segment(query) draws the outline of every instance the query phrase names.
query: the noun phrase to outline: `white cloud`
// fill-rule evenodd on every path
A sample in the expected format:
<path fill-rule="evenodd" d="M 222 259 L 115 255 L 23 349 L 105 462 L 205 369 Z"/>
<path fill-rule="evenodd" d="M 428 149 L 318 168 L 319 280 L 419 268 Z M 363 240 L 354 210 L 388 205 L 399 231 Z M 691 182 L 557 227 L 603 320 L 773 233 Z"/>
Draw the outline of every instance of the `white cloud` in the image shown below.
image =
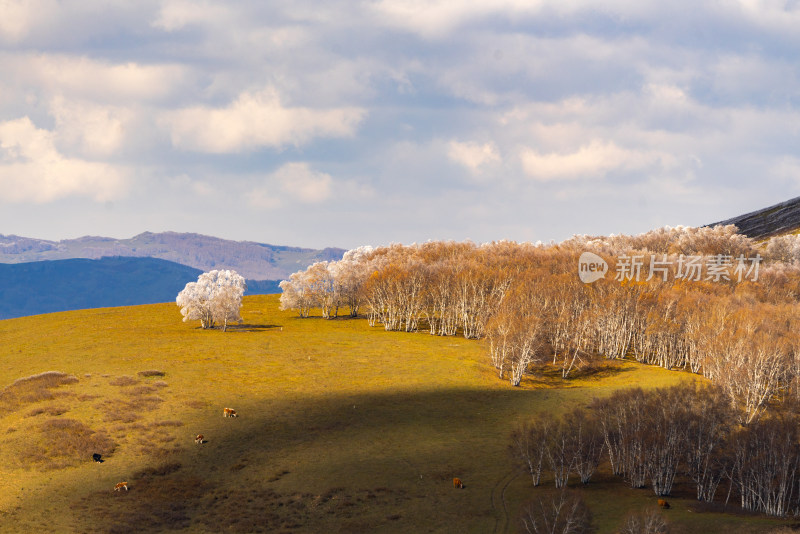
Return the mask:
<path fill-rule="evenodd" d="M 266 177 L 264 184 L 252 190 L 248 195 L 248 201 L 254 207 L 271 209 L 283 206 L 293 202 L 299 202 L 305 204 L 319 204 L 329 199 L 333 193 L 334 180 L 329 174 L 313 170 L 307 162 L 291 162 L 284 165 Z"/>
<path fill-rule="evenodd" d="M 247 201 L 250 206 L 258 209 L 271 210 L 281 207 L 282 203 L 280 196 L 273 188 L 267 187 L 258 187 L 248 193 Z"/>
<path fill-rule="evenodd" d="M 663 7 L 661 3 L 650 0 L 631 2 L 627 0 L 556 0 L 494 0 L 490 2 L 483 0 L 381 0 L 371 5 L 374 14 L 381 23 L 416 33 L 426 38 L 439 38 L 453 34 L 456 29 L 475 22 L 492 27 L 491 23 L 504 19 L 519 24 L 527 18 L 551 19 L 545 22 L 552 24 L 576 15 L 611 15 L 622 20 L 658 20 L 661 12 L 671 10 Z M 683 7 L 679 4 L 675 11 Z"/>
<path fill-rule="evenodd" d="M 520 156 L 524 172 L 532 178 L 541 181 L 578 179 L 603 177 L 609 172 L 616 170 L 632 170 L 641 169 L 653 164 L 658 163 L 661 157 L 657 154 L 624 149 L 609 141 L 602 141 L 597 139 L 573 152 L 564 154 L 560 153 L 553 153 L 541 154 L 529 148 L 522 149 Z"/>
<path fill-rule="evenodd" d="M 466 21 L 492 14 L 503 13 L 510 15 L 539 11 L 544 2 L 540 0 L 501 0 L 490 2 L 479 0 L 382 0 L 372 6 L 376 14 L 383 24 L 403 28 L 428 37 L 442 37 Z"/>
<path fill-rule="evenodd" d="M 332 192 L 333 179 L 329 174 L 313 171 L 307 163 L 288 163 L 283 166 L 271 176 L 280 186 L 283 191 L 287 193 L 293 198 L 304 203 L 319 203 L 329 198 Z"/>
<path fill-rule="evenodd" d="M 63 97 L 56 97 L 51 102 L 51 112 L 56 121 L 56 135 L 60 143 L 79 148 L 83 152 L 90 155 L 107 156 L 117 152 L 124 144 L 126 133 L 126 126 L 134 117 L 133 111 L 124 108 L 108 106 L 100 106 L 85 102 L 66 101 Z"/>
<path fill-rule="evenodd" d="M 796 185 L 796 186 L 800 186 L 800 158 L 793 156 L 784 156 L 772 165 L 770 170 L 772 174 Z"/>
<path fill-rule="evenodd" d="M 97 103 L 110 102 L 118 105 L 123 101 L 159 101 L 183 92 L 188 81 L 188 68 L 173 64 L 144 64 L 133 61 L 115 63 L 92 58 L 61 54 L 10 54 L 0 54 L 0 66 L 9 78 L 4 82 L 8 85 L 20 87 L 22 91 L 34 88 L 47 94 L 93 101 Z"/>
<path fill-rule="evenodd" d="M 166 181 L 173 190 L 181 192 L 181 196 L 185 196 L 188 191 L 197 197 L 211 199 L 219 199 L 220 195 L 224 195 L 224 184 L 221 188 L 212 183 L 207 179 L 196 179 L 185 173 L 167 178 Z"/>
<path fill-rule="evenodd" d="M 464 166 L 474 172 L 478 172 L 483 166 L 500 161 L 500 156 L 494 143 L 488 143 L 480 144 L 472 142 L 465 142 L 451 141 L 448 145 L 448 150 L 447 155 L 451 160 Z"/>
<path fill-rule="evenodd" d="M 19 119 L 0 123 L 0 192 L 0 201 L 45 203 L 64 197 L 73 195 L 89 197 L 97 201 L 107 201 L 120 197 L 126 190 L 126 181 L 122 172 L 107 164 L 66 157 L 58 152 L 54 143 L 54 134 L 47 130 L 37 128 L 27 116 Z"/>
<path fill-rule="evenodd" d="M 170 131 L 173 144 L 180 149 L 218 153 L 233 153 L 264 147 L 282 148 L 287 145 L 302 145 L 317 137 L 348 137 L 354 135 L 356 128 L 366 113 L 363 109 L 350 107 L 319 110 L 301 107 L 283 107 L 275 90 L 269 89 L 256 93 L 244 92 L 227 108 L 194 107 L 166 113 L 162 122 Z"/>
<path fill-rule="evenodd" d="M 221 5 L 208 2 L 191 2 L 184 0 L 168 0 L 163 3 L 157 18 L 150 24 L 154 27 L 170 32 L 179 30 L 190 25 L 216 23 L 230 19 L 231 11 Z"/>
<path fill-rule="evenodd" d="M 145 21 L 149 18 L 157 0 L 140 0 L 136 2 L 120 0 L 85 1 L 41 0 L 0 0 L 0 41 L 24 45 L 23 48 L 36 50 L 55 49 L 72 49 L 107 45 L 105 38 L 114 38 L 113 48 L 118 49 L 120 43 L 124 42 L 124 36 L 139 33 Z"/>
<path fill-rule="evenodd" d="M 784 0 L 739 0 L 737 2 L 748 19 L 752 20 L 760 26 L 771 31 L 776 31 L 791 32 L 796 36 L 797 27 L 800 22 L 800 6 L 795 2 L 788 2 Z"/>
<path fill-rule="evenodd" d="M 31 29 L 41 17 L 51 13 L 53 9 L 57 7 L 56 2 L 52 0 L 0 0 L 0 39 L 10 42 L 17 42 L 26 37 Z"/>
<path fill-rule="evenodd" d="M 191 184 L 191 188 L 194 193 L 199 196 L 210 198 L 214 197 L 216 195 L 220 194 L 220 191 L 210 183 L 203 181 L 196 181 Z"/>

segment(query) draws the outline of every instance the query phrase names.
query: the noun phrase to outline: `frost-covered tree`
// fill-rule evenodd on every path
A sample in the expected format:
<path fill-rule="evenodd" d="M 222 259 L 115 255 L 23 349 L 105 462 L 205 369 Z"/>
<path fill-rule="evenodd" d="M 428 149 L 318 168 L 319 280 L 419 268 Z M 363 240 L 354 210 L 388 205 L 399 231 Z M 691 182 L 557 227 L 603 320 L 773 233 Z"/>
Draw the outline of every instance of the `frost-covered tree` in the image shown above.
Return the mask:
<path fill-rule="evenodd" d="M 241 321 L 240 311 L 243 295 L 246 289 L 245 279 L 235 271 L 229 270 L 214 270 L 200 275 L 197 282 L 189 282 L 176 298 L 177 305 L 181 307 L 181 312 L 184 321 L 199 320 L 203 329 L 212 328 L 215 323 L 221 323 L 225 332 L 229 321 Z"/>
<path fill-rule="evenodd" d="M 280 299 L 280 310 L 295 309 L 299 311 L 300 317 L 307 318 L 310 310 L 315 304 L 313 292 L 308 280 L 307 271 L 299 271 L 292 274 L 289 280 L 282 280 L 279 285 L 282 291 Z"/>
<path fill-rule="evenodd" d="M 181 312 L 184 322 L 191 320 L 200 320 L 202 328 L 211 328 L 213 325 L 213 319 L 210 302 L 211 296 L 211 287 L 197 282 L 191 282 L 186 284 L 185 288 L 177 295 L 176 300 L 177 305 L 181 307 Z"/>
<path fill-rule="evenodd" d="M 359 307 L 363 299 L 363 287 L 370 273 L 369 255 L 373 252 L 373 248 L 369 246 L 362 246 L 346 252 L 341 260 L 333 263 L 330 267 L 336 281 L 342 303 L 350 308 L 350 317 L 357 317 Z"/>
<path fill-rule="evenodd" d="M 292 309 L 298 310 L 301 317 L 308 317 L 310 308 L 319 307 L 323 318 L 329 319 L 337 317 L 340 306 L 349 306 L 351 317 L 356 317 L 363 297 L 363 286 L 370 273 L 369 257 L 373 247 L 364 246 L 346 252 L 341 261 L 325 261 L 312 264 L 306 270 L 293 273 L 288 280 L 282 281 L 279 285 L 283 292 L 280 298 L 281 310 Z"/>

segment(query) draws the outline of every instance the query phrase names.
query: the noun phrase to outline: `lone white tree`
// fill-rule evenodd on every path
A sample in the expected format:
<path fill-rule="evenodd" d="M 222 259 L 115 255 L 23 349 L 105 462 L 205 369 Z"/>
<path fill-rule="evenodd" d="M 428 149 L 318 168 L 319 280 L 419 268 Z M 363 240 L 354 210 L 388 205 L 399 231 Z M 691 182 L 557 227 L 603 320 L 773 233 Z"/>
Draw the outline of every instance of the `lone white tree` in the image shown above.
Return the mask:
<path fill-rule="evenodd" d="M 182 291 L 177 295 L 176 302 L 181 308 L 184 322 L 191 320 L 200 320 L 202 329 L 212 328 L 215 323 L 222 323 L 225 332 L 229 321 L 241 321 L 240 311 L 243 295 L 246 288 L 245 279 L 235 271 L 227 270 L 213 270 L 199 276 L 198 281 L 188 283 Z"/>

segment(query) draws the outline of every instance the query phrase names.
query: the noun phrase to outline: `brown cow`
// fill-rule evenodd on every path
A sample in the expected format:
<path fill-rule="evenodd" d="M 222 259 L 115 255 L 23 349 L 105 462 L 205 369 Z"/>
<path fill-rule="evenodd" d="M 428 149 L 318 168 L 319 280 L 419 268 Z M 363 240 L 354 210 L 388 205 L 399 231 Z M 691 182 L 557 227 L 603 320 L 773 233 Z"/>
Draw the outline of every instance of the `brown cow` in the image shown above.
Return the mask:
<path fill-rule="evenodd" d="M 230 408 L 224 408 L 223 415 L 225 417 L 238 417 L 238 416 L 235 410 Z"/>
<path fill-rule="evenodd" d="M 200 434 L 196 436 L 195 441 L 196 444 L 202 444 L 204 440 L 204 436 L 201 434 Z"/>
<path fill-rule="evenodd" d="M 665 500 L 663 499 L 659 499 L 658 502 L 659 507 L 663 508 L 664 509 L 668 509 L 670 508 L 670 504 Z"/>
<path fill-rule="evenodd" d="M 453 484 L 454 488 L 458 488 L 463 489 L 464 487 L 463 483 L 462 482 L 459 478 L 454 478 L 453 480 Z"/>
<path fill-rule="evenodd" d="M 127 482 L 119 482 L 121 483 L 117 483 L 114 488 L 114 491 L 119 491 L 124 488 L 127 492 L 128 491 Z"/>

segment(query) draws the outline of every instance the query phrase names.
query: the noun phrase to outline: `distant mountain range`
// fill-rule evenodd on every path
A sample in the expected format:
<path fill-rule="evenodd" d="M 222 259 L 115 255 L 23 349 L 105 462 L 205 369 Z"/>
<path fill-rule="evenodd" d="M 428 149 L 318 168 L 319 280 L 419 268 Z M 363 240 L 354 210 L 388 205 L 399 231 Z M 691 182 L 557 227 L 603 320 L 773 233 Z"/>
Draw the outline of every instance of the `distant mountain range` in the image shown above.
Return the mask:
<path fill-rule="evenodd" d="M 792 199 L 758 210 L 709 225 L 724 224 L 722 225 L 735 224 L 739 229 L 739 233 L 755 239 L 761 239 L 790 233 L 800 228 L 800 196 Z"/>
<path fill-rule="evenodd" d="M 281 280 L 317 261 L 341 259 L 345 250 L 337 248 L 313 249 L 271 245 L 247 241 L 232 241 L 198 234 L 169 232 L 159 233 L 146 232 L 129 239 L 119 239 L 89 236 L 61 241 L 54 241 L 0 234 L 0 263 L 14 264 L 47 260 L 82 259 L 96 259 L 106 257 L 145 257 L 161 259 L 206 271 L 214 269 L 233 269 L 246 278 L 253 280 Z"/>
<path fill-rule="evenodd" d="M 247 279 L 248 294 L 280 293 L 278 283 L 283 279 L 317 261 L 341 259 L 345 250 L 334 248 L 319 250 L 228 240 L 196 234 L 167 232 L 163 233 L 146 232 L 129 239 L 119 239 L 89 236 L 70 240 L 54 241 L 0 234 L 0 319 L 79 309 L 135 305 L 172 301 L 188 282 L 195 281 L 202 272 L 218 269 L 233 269 Z"/>

